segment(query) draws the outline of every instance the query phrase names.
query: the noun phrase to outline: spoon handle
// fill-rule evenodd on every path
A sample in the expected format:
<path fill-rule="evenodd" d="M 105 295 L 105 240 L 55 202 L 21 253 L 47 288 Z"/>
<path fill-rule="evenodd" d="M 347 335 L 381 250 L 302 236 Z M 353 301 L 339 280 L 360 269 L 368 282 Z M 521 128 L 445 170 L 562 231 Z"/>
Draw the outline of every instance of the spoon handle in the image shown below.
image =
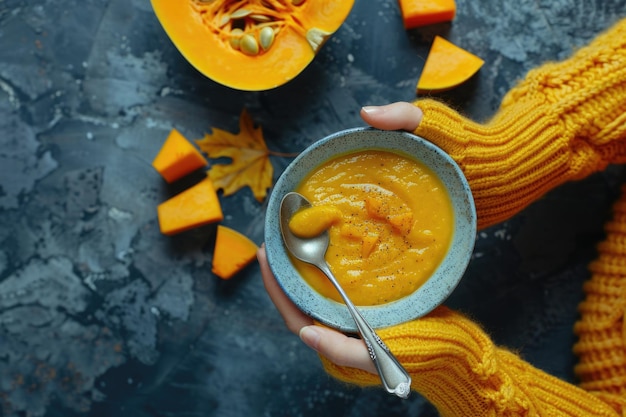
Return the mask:
<path fill-rule="evenodd" d="M 324 272 L 340 294 L 355 322 L 359 332 L 367 347 L 369 354 L 377 369 L 379 375 L 387 392 L 397 395 L 398 397 L 406 399 L 410 393 L 411 377 L 378 335 L 351 301 L 343 289 L 339 284 L 327 264 L 324 262 L 317 266 Z"/>

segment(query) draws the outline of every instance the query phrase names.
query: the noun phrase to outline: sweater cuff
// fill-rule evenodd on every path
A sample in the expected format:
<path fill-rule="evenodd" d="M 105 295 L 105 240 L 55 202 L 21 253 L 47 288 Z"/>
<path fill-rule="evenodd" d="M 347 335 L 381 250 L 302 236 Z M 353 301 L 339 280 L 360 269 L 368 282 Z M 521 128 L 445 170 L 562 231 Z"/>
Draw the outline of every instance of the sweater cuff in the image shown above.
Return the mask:
<path fill-rule="evenodd" d="M 413 104 L 421 109 L 423 114 L 422 120 L 413 133 L 418 136 L 422 137 L 433 143 L 442 149 L 452 157 L 459 165 L 463 165 L 463 161 L 469 141 L 469 139 L 466 129 L 471 130 L 470 126 L 479 127 L 474 122 L 464 117 L 443 103 L 430 99 L 422 99 L 414 102 Z"/>

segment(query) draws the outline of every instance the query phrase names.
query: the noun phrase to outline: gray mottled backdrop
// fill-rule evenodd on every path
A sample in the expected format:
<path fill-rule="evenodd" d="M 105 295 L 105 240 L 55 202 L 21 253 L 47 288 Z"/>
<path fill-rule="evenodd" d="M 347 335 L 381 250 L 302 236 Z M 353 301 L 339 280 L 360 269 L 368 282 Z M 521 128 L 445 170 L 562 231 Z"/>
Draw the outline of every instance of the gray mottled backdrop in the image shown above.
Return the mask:
<path fill-rule="evenodd" d="M 379 416 L 436 416 L 435 411 L 416 394 L 404 402 L 374 389 L 362 390 L 335 382 L 325 375 L 315 354 L 287 331 L 264 291 L 256 263 L 228 283 L 210 273 L 215 228 L 208 227 L 173 237 L 162 236 L 158 229 L 155 206 L 189 184 L 166 185 L 150 165 L 170 129 L 176 128 L 193 140 L 216 127 L 236 133 L 243 107 L 262 128 L 270 149 L 294 153 L 329 133 L 363 124 L 358 115 L 360 106 L 415 99 L 415 85 L 433 37 L 439 34 L 482 57 L 486 63 L 475 78 L 442 97 L 471 118 L 482 121 L 492 115 L 505 92 L 531 68 L 547 60 L 563 58 L 626 14 L 625 0 L 459 0 L 455 22 L 405 32 L 396 0 L 357 0 L 347 21 L 300 76 L 285 86 L 268 92 L 248 93 L 227 89 L 203 77 L 180 56 L 156 20 L 148 0 L 0 0 L 0 415 L 7 416 Z M 622 178 L 621 168 L 613 167 L 606 172 L 556 190 L 508 222 L 479 233 L 474 256 L 463 282 L 448 302 L 479 320 L 496 340 L 552 374 L 573 381 L 572 326 L 590 260 Z M 264 207 L 246 190 L 222 199 L 226 224 L 262 243 Z M 291 159 L 272 157 L 277 177 Z"/>

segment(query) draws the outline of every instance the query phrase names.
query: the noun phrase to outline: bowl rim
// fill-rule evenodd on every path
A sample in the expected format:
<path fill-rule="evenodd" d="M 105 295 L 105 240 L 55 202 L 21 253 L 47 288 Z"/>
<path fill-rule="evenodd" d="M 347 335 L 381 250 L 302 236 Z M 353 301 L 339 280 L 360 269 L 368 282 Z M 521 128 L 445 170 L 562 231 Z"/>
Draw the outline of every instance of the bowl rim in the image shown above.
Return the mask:
<path fill-rule="evenodd" d="M 380 328 L 395 325 L 423 316 L 445 301 L 459 283 L 469 263 L 474 248 L 477 226 L 476 212 L 473 197 L 468 183 L 460 167 L 446 152 L 425 139 L 405 131 L 376 129 L 371 127 L 356 127 L 335 132 L 311 144 L 294 159 L 280 175 L 271 191 L 266 212 L 264 240 L 269 267 L 281 288 L 292 302 L 304 313 L 323 324 L 345 332 L 356 332 L 357 328 L 345 304 L 324 297 L 306 283 L 291 262 L 281 236 L 278 216 L 281 200 L 286 193 L 294 190 L 310 171 L 338 155 L 369 149 L 386 150 L 417 158 L 441 178 L 450 178 L 454 181 L 447 185 L 452 202 L 455 220 L 455 226 L 451 244 L 444 258 L 431 277 L 413 293 L 393 302 L 372 306 L 358 306 L 359 310 L 373 328 Z"/>

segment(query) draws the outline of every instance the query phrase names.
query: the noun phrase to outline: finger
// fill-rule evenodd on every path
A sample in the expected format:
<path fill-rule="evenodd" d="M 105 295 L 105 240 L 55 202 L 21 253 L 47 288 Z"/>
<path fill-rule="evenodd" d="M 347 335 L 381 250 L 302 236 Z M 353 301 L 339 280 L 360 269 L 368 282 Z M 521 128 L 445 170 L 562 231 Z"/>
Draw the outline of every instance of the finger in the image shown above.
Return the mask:
<path fill-rule="evenodd" d="M 302 327 L 313 324 L 313 320 L 302 312 L 286 295 L 276 280 L 268 264 L 264 245 L 262 245 L 257 252 L 257 258 L 259 262 L 263 282 L 267 292 L 286 324 L 288 329 L 297 335 Z"/>
<path fill-rule="evenodd" d="M 412 132 L 417 128 L 423 117 L 422 111 L 416 105 L 406 102 L 397 102 L 382 106 L 366 106 L 362 108 L 360 113 L 363 120 L 373 127 L 384 130 L 404 130 Z"/>
<path fill-rule="evenodd" d="M 301 339 L 305 344 L 318 352 L 336 365 L 341 366 L 356 368 L 375 374 L 377 372 L 374 364 L 370 357 L 365 344 L 363 340 L 349 337 L 342 333 L 326 327 L 315 325 L 302 327 L 299 334 Z"/>

